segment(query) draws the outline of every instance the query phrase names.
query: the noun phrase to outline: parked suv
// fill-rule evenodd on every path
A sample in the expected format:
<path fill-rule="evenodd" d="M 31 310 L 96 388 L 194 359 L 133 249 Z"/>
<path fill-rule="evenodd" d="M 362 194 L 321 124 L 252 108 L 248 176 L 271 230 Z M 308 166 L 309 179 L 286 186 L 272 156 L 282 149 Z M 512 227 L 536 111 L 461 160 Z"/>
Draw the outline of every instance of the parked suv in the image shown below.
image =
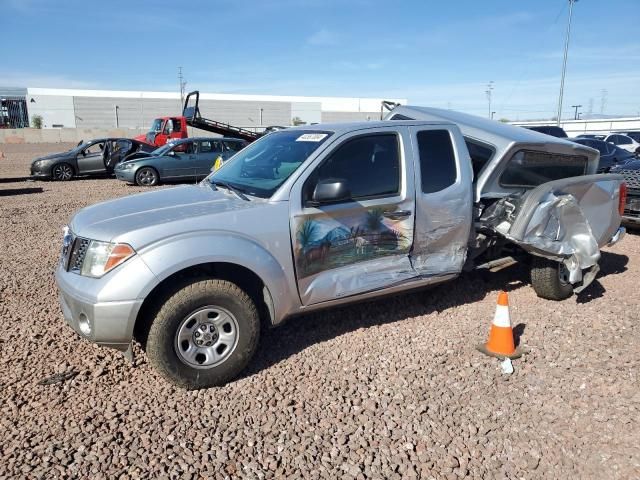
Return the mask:
<path fill-rule="evenodd" d="M 538 296 L 559 301 L 587 287 L 597 273 L 601 247 L 621 239 L 620 209 L 624 202 L 620 175 L 592 175 L 597 168 L 598 151 L 518 127 L 444 110 L 398 107 L 391 112 L 393 121 L 314 125 L 272 132 L 243 149 L 200 184 L 152 191 L 83 208 L 72 218 L 64 236 L 61 260 L 55 272 L 65 320 L 84 338 L 128 352 L 134 335 L 145 346 L 150 363 L 168 380 L 187 389 L 223 384 L 237 376 L 255 353 L 263 324 L 278 325 L 293 315 L 455 279 L 462 271 L 525 262 L 531 265 L 532 284 Z M 414 116 L 430 120 L 397 120 Z"/>

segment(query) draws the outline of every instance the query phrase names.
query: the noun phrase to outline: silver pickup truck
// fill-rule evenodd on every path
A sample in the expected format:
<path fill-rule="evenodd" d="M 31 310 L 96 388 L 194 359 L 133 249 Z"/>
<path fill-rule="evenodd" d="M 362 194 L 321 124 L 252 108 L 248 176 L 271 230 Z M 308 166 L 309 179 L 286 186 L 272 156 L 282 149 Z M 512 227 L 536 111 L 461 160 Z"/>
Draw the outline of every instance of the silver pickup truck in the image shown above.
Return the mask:
<path fill-rule="evenodd" d="M 595 150 L 528 130 L 453 112 L 399 106 L 390 113 L 391 121 L 316 125 L 273 132 L 242 150 L 200 184 L 153 191 L 97 204 L 80 210 L 65 229 L 61 259 L 56 274 L 62 308 L 67 322 L 85 339 L 129 353 L 134 336 L 144 345 L 151 364 L 168 380 L 187 389 L 220 385 L 236 377 L 249 361 L 257 348 L 261 327 L 278 325 L 292 315 L 455 279 L 464 270 L 501 268 L 517 261 L 530 262 L 533 287 L 541 297 L 560 300 L 587 286 L 597 274 L 600 247 L 621 239 L 620 208 L 624 203 L 619 175 L 594 175 L 599 156 Z"/>

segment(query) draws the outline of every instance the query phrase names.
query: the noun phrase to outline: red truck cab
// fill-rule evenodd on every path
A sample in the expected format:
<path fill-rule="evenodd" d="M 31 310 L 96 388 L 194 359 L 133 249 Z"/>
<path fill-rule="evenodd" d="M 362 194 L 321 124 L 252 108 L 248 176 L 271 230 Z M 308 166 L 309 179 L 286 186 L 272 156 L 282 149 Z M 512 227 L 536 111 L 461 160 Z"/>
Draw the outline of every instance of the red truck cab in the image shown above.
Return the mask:
<path fill-rule="evenodd" d="M 175 117 L 161 117 L 154 119 L 151 128 L 147 134 L 138 136 L 133 139 L 160 147 L 165 144 L 170 140 L 188 138 L 187 125 L 186 120 L 184 116 L 177 116 Z"/>

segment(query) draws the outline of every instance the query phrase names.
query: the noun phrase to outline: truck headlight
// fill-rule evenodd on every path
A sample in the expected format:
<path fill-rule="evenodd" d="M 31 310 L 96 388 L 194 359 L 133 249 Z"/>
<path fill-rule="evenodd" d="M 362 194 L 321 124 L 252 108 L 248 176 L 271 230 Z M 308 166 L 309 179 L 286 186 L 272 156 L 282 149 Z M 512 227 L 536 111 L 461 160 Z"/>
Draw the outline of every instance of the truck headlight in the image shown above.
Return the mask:
<path fill-rule="evenodd" d="M 98 278 L 125 261 L 136 253 L 131 246 L 121 243 L 111 243 L 92 240 L 87 249 L 84 260 L 82 264 L 81 275 Z"/>

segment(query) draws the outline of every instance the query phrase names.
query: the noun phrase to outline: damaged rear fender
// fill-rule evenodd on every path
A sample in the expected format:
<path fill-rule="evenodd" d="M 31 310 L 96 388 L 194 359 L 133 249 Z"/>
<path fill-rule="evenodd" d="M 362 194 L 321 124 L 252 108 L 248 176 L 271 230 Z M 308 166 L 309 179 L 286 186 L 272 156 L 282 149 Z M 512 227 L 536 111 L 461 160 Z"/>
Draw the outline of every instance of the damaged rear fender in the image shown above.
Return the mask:
<path fill-rule="evenodd" d="M 623 178 L 618 175 L 602 174 L 568 178 L 545 183 L 519 196 L 509 196 L 495 203 L 483 216 L 493 230 L 531 254 L 563 262 L 569 271 L 569 279 L 572 284 L 592 280 L 595 275 L 585 276 L 584 281 L 582 272 L 587 269 L 595 270 L 600 257 L 600 248 L 608 243 L 615 234 L 620 225 L 619 202 L 620 188 Z"/>

